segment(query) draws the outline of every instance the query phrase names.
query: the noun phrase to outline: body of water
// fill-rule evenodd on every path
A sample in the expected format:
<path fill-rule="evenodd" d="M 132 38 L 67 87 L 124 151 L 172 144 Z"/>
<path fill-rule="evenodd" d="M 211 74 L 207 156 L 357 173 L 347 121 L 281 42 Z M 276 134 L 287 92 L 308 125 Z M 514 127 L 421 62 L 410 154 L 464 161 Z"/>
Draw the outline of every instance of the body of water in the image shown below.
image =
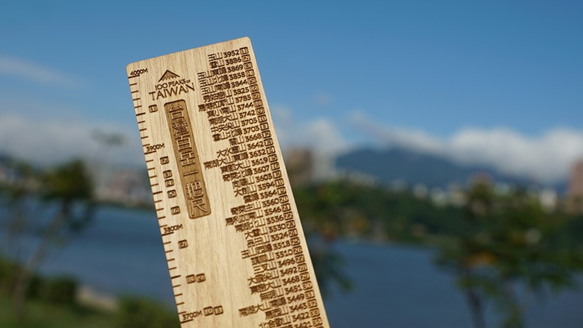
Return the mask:
<path fill-rule="evenodd" d="M 324 301 L 332 328 L 377 327 L 418 328 L 458 328 L 471 327 L 469 312 L 461 294 L 455 287 L 453 277 L 434 268 L 430 250 L 345 242 L 341 242 L 334 246 L 346 258 L 345 270 L 355 284 L 353 290 L 347 293 L 335 292 Z M 129 293 L 143 295 L 174 305 L 174 301 L 155 213 L 109 208 L 99 210 L 91 226 L 61 249 L 53 253 L 42 268 L 43 273 L 72 275 L 79 278 L 81 282 L 99 291 L 117 295 Z M 542 302 L 529 295 L 523 295 L 527 319 L 527 327 L 532 328 L 558 327 L 563 328 L 583 328 L 583 292 L 566 292 Z M 496 327 L 492 314 L 488 315 L 489 327 Z"/>

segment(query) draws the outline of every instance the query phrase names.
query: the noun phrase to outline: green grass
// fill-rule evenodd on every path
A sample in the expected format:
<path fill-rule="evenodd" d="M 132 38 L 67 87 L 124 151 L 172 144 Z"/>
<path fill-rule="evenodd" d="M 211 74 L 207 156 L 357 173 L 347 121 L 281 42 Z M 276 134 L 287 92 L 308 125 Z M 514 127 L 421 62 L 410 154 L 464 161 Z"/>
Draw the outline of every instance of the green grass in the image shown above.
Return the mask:
<path fill-rule="evenodd" d="M 5 328 L 10 328 L 14 327 L 23 328 L 89 328 L 114 327 L 118 326 L 115 313 L 111 312 L 105 312 L 85 307 L 77 306 L 66 306 L 49 304 L 45 302 L 35 300 L 27 301 L 25 321 L 19 322 L 14 315 L 11 299 L 5 295 L 0 295 L 0 327 Z"/>

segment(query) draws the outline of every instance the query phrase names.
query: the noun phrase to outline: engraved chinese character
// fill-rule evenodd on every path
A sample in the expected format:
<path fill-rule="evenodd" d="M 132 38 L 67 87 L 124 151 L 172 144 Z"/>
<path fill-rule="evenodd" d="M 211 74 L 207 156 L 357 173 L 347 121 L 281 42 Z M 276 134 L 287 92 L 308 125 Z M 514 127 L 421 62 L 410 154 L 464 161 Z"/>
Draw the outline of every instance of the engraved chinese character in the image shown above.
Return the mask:
<path fill-rule="evenodd" d="M 183 134 L 188 134 L 188 124 L 186 120 L 182 117 L 177 118 L 173 119 L 172 124 L 173 132 L 174 136 L 185 135 Z"/>

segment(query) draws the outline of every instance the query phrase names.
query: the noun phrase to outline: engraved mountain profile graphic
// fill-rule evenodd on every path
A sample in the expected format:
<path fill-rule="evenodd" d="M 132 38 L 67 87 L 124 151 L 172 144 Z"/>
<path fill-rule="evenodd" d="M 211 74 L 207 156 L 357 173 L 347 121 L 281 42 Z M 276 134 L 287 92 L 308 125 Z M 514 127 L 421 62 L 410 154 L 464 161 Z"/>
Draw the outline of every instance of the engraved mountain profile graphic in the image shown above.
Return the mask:
<path fill-rule="evenodd" d="M 180 76 L 168 70 L 165 71 L 165 72 L 158 82 L 165 81 L 163 80 L 168 80 L 173 79 L 181 77 Z"/>

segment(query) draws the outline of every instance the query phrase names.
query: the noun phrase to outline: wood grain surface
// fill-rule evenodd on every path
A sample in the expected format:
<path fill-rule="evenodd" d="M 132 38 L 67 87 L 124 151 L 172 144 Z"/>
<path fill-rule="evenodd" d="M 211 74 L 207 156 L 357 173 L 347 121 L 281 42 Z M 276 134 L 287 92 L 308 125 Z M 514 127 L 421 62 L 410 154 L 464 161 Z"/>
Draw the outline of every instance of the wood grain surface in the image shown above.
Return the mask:
<path fill-rule="evenodd" d="M 274 327 L 301 328 L 329 326 L 281 153 L 251 43 L 247 37 L 132 63 L 127 68 L 128 78 L 167 261 L 182 327 Z"/>

